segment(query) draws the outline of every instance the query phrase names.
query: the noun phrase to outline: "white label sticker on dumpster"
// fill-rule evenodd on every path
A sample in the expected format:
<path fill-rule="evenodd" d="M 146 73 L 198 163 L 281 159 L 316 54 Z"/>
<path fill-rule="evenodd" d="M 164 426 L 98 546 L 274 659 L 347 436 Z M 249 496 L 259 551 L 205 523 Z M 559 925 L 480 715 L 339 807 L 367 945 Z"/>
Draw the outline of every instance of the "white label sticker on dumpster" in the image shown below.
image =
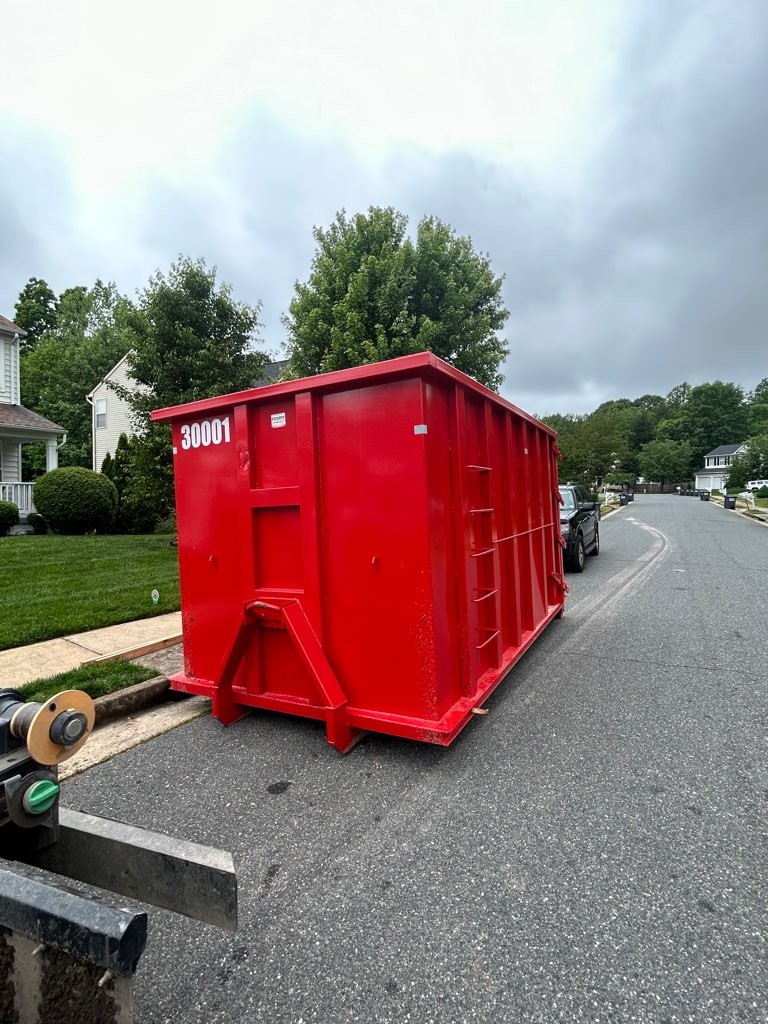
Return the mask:
<path fill-rule="evenodd" d="M 286 413 L 271 414 L 271 424 L 273 428 L 285 427 L 286 423 Z"/>

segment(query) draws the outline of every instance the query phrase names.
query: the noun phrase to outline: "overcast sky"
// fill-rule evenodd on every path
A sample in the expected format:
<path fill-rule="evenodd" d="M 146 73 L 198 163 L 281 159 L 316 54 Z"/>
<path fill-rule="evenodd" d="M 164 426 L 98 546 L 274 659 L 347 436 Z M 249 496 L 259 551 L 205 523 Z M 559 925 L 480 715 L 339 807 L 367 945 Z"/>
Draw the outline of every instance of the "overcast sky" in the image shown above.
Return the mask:
<path fill-rule="evenodd" d="M 538 414 L 589 411 L 606 399 L 667 392 L 680 381 L 734 380 L 749 388 L 768 375 L 768 3 L 764 0 L 378 0 L 291 0 L 195 5 L 167 0 L 37 2 L 4 6 L 0 87 L 0 312 L 11 317 L 18 293 L 30 275 L 45 278 L 55 291 L 103 278 L 133 296 L 157 267 L 166 269 L 179 252 L 208 260 L 244 302 L 262 301 L 265 344 L 278 353 L 284 335 L 280 322 L 297 279 L 306 280 L 313 251 L 312 225 L 327 225 L 341 206 L 352 214 L 373 205 L 394 205 L 416 222 L 425 214 L 439 215 L 490 255 L 495 271 L 504 274 L 510 349 L 503 394 Z"/>

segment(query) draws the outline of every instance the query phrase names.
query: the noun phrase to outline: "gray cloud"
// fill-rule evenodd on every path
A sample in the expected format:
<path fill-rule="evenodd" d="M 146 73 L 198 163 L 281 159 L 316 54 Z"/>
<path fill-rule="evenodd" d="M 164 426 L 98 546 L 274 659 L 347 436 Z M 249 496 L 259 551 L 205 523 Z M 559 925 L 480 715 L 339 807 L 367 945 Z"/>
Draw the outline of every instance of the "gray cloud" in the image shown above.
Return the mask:
<path fill-rule="evenodd" d="M 56 253 L 58 239 L 79 250 L 71 231 L 73 217 L 72 196 L 63 146 L 56 141 L 10 118 L 0 116 L 0 268 L 0 312 L 11 317 L 18 293 L 29 276 L 50 276 L 51 280 L 63 269 L 62 262 Z"/>
<path fill-rule="evenodd" d="M 89 251 L 75 230 L 64 161 L 53 144 L 34 139 L 38 175 L 13 171 L 0 182 L 0 303 L 11 303 L 29 275 L 46 276 L 57 289 L 92 276 L 113 277 L 126 292 L 142 285 L 155 267 L 166 267 L 179 252 L 207 257 L 243 301 L 262 301 L 266 341 L 275 350 L 284 336 L 278 319 L 290 301 L 294 280 L 307 278 L 313 251 L 312 225 L 327 225 L 341 206 L 355 212 L 373 204 L 397 206 L 415 222 L 426 213 L 441 216 L 491 256 L 495 271 L 506 274 L 505 299 L 512 313 L 507 329 L 511 350 L 504 393 L 519 405 L 537 411 L 588 411 L 605 399 L 667 391 L 682 380 L 730 379 L 751 386 L 768 373 L 768 130 L 768 7 L 758 0 L 736 4 L 723 0 L 676 6 L 658 0 L 644 4 L 628 31 L 611 88 L 602 143 L 586 172 L 562 168 L 557 184 L 536 182 L 512 169 L 457 149 L 437 157 L 410 145 L 367 164 L 336 141 L 301 135 L 255 109 L 233 126 L 227 143 L 215 157 L 211 182 L 205 187 L 154 178 L 145 181 L 129 257 Z M 2 133 L 0 148 L 9 149 L 9 133 Z M 50 217 L 50 195 L 59 214 Z"/>

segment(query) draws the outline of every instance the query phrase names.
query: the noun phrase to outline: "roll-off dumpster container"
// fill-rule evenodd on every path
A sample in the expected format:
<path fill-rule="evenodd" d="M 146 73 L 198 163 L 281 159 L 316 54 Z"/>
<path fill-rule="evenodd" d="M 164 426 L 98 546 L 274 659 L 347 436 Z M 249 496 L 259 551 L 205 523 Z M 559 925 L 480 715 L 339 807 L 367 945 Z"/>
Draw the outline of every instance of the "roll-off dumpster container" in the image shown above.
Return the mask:
<path fill-rule="evenodd" d="M 172 424 L 185 669 L 171 680 L 173 689 L 210 696 L 214 716 L 227 725 L 256 707 L 325 720 L 329 743 L 344 751 L 364 729 L 448 745 L 527 648 L 564 606 L 564 592 L 558 504 L 556 435 L 553 431 L 428 352 L 156 411 L 151 418 Z"/>

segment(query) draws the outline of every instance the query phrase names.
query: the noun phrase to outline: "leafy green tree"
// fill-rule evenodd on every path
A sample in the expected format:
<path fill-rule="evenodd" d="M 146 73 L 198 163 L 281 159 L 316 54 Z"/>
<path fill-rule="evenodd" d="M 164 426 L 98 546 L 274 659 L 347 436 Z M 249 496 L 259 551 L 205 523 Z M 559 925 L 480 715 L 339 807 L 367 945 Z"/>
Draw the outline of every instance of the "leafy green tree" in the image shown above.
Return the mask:
<path fill-rule="evenodd" d="M 684 481 L 688 478 L 691 459 L 691 447 L 686 441 L 658 440 L 651 440 L 643 448 L 639 457 L 639 462 L 642 474 L 649 481 L 663 485 L 668 483 Z"/>
<path fill-rule="evenodd" d="M 743 389 L 738 385 L 728 382 L 717 381 L 692 387 L 684 384 L 673 390 L 667 400 L 672 414 L 658 424 L 655 440 L 687 441 L 691 449 L 691 473 L 702 466 L 704 455 L 720 445 L 742 443 L 748 433 L 748 409 Z M 671 397 L 675 391 L 680 401 L 673 401 Z"/>
<path fill-rule="evenodd" d="M 100 472 L 114 482 L 114 461 L 110 453 L 108 451 L 102 462 Z M 121 433 L 121 437 L 126 436 Z"/>
<path fill-rule="evenodd" d="M 115 285 L 97 281 L 92 288 L 76 287 L 64 291 L 59 302 L 55 327 L 43 335 L 34 348 L 25 352 L 21 358 L 21 398 L 23 404 L 63 427 L 67 432 L 67 442 L 59 452 L 60 465 L 90 468 L 92 463 L 92 414 L 86 396 L 129 349 L 132 337 L 128 328 L 128 319 L 132 309 L 131 303 L 117 291 Z M 36 475 L 44 469 L 43 455 L 30 446 L 26 466 L 27 475 Z"/>
<path fill-rule="evenodd" d="M 667 410 L 667 403 L 663 396 L 647 394 L 633 401 L 636 413 L 632 428 L 630 444 L 633 451 L 639 453 L 640 449 L 654 437 L 658 424 L 665 415 Z"/>
<path fill-rule="evenodd" d="M 549 415 L 537 417 L 557 432 L 561 448 L 563 440 L 576 434 L 587 417 L 571 414 L 549 414 Z"/>
<path fill-rule="evenodd" d="M 684 409 L 688 402 L 692 388 L 688 382 L 684 382 L 674 387 L 668 394 L 666 398 L 666 404 L 672 416 L 677 411 Z"/>
<path fill-rule="evenodd" d="M 270 356 L 255 350 L 260 306 L 250 306 L 234 301 L 229 285 L 216 283 L 216 269 L 208 269 L 204 261 L 180 257 L 165 275 L 158 271 L 150 280 L 131 319 L 130 373 L 142 388 L 127 394 L 138 436 L 132 446 L 130 478 L 124 488 L 124 502 L 140 516 L 166 517 L 173 509 L 173 475 L 169 426 L 149 422 L 149 413 L 154 409 L 243 390 L 262 375 Z"/>
<path fill-rule="evenodd" d="M 742 489 L 748 480 L 755 479 L 764 479 L 768 477 L 768 430 L 765 433 L 751 437 L 746 442 L 746 452 L 734 458 L 733 462 L 728 472 L 727 485 L 729 490 Z"/>
<path fill-rule="evenodd" d="M 342 210 L 328 229 L 314 228 L 316 249 L 308 282 L 296 284 L 296 293 L 283 320 L 288 333 L 289 368 L 294 377 L 336 370 L 428 350 L 492 388 L 498 388 L 503 380 L 500 368 L 509 351 L 498 335 L 509 315 L 501 296 L 503 279 L 494 275 L 488 256 L 476 252 L 470 239 L 456 235 L 450 227 L 434 217 L 425 217 L 418 225 L 415 242 L 407 236 L 408 218 L 391 208 L 372 208 L 349 219 Z"/>
<path fill-rule="evenodd" d="M 749 397 L 748 402 L 749 434 L 753 436 L 768 433 L 768 378 L 764 378 L 756 387 Z"/>
<path fill-rule="evenodd" d="M 58 302 L 55 294 L 44 280 L 33 277 L 27 281 L 20 294 L 15 307 L 14 322 L 27 333 L 26 338 L 20 338 L 20 352 L 33 350 L 45 332 L 53 330 L 56 326 Z"/>
<path fill-rule="evenodd" d="M 618 431 L 606 429 L 606 425 L 600 416 L 593 415 L 585 419 L 574 433 L 562 438 L 559 443 L 563 458 L 559 470 L 560 479 L 581 482 L 590 488 L 610 472 L 624 467 L 629 455 L 625 437 Z M 634 473 L 629 473 L 634 479 Z"/>

